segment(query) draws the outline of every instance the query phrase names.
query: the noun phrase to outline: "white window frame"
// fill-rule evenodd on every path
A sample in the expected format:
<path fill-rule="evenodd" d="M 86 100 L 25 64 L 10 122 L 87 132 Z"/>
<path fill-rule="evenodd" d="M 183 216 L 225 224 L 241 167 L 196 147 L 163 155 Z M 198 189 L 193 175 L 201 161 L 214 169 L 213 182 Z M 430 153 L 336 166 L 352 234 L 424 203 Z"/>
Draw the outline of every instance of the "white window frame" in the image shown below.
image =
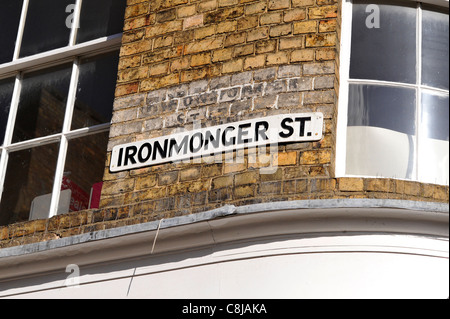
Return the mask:
<path fill-rule="evenodd" d="M 77 25 L 79 25 L 82 0 L 74 0 L 75 4 L 73 15 L 73 20 L 68 46 L 40 53 L 29 57 L 19 58 L 19 54 L 22 40 L 29 0 L 23 0 L 23 4 L 13 58 L 11 62 L 0 64 L 0 79 L 15 78 L 14 87 L 5 134 L 4 143 L 0 147 L 0 202 L 2 197 L 9 156 L 10 152 L 27 149 L 56 142 L 60 143 L 56 169 L 53 184 L 52 195 L 48 217 L 51 218 L 57 214 L 68 144 L 71 139 L 109 131 L 110 123 L 101 124 L 75 130 L 71 130 L 72 117 L 78 80 L 80 59 L 85 57 L 94 56 L 120 49 L 122 37 L 122 33 L 96 39 L 76 45 Z M 13 132 L 19 103 L 20 93 L 22 85 L 23 74 L 31 71 L 50 68 L 65 63 L 72 63 L 72 72 L 71 76 L 64 120 L 61 133 L 54 134 L 16 143 L 12 143 Z"/>
<path fill-rule="evenodd" d="M 422 28 L 421 16 L 422 9 L 420 5 L 418 7 L 416 38 L 416 56 L 417 80 L 416 84 L 409 84 L 405 83 L 376 80 L 360 79 L 350 79 L 350 63 L 352 31 L 352 5 L 353 0 L 342 0 L 341 23 L 341 33 L 340 54 L 339 58 L 340 62 L 340 83 L 338 105 L 336 140 L 336 154 L 335 177 L 352 177 L 375 178 L 375 176 L 356 175 L 346 174 L 347 134 L 348 105 L 349 97 L 348 98 L 350 84 L 360 84 L 389 86 L 416 89 L 416 111 L 418 115 L 421 105 L 421 93 L 427 91 L 448 96 L 450 91 L 422 85 L 421 81 L 421 44 Z M 408 0 L 417 3 L 425 3 L 447 8 L 449 7 L 449 0 L 422 0 L 424 1 Z M 415 158 L 418 159 L 420 126 L 418 122 L 421 118 L 417 115 L 416 122 L 417 131 L 416 138 L 417 146 L 415 150 Z M 414 169 L 414 178 L 410 179 L 394 178 L 396 179 L 421 182 L 418 177 L 420 163 L 415 162 Z"/>

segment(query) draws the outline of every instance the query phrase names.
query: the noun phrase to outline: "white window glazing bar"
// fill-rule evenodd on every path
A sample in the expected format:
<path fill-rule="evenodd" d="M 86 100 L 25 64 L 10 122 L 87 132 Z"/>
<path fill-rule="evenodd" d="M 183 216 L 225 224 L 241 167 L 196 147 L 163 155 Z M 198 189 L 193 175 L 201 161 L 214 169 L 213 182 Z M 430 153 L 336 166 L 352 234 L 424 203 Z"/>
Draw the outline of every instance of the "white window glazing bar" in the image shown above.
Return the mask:
<path fill-rule="evenodd" d="M 14 87 L 13 92 L 7 124 L 5 132 L 4 143 L 2 149 L 1 157 L 0 162 L 0 202 L 2 196 L 7 167 L 9 156 L 9 151 L 7 148 L 11 143 L 18 106 L 20 97 L 20 93 L 22 84 L 22 75 L 18 74 L 15 79 Z"/>
<path fill-rule="evenodd" d="M 14 128 L 14 124 L 16 119 L 18 107 L 20 99 L 20 95 L 22 87 L 22 73 L 15 76 L 15 80 L 13 92 L 7 124 L 5 132 L 4 143 L 3 145 L 5 149 L 11 144 Z"/>
<path fill-rule="evenodd" d="M 63 178 L 65 163 L 66 156 L 68 145 L 68 140 L 65 134 L 70 131 L 72 117 L 76 96 L 77 87 L 78 83 L 79 71 L 79 59 L 76 59 L 73 63 L 72 67 L 72 71 L 68 96 L 65 115 L 60 143 L 60 147 L 55 174 L 55 177 L 53 186 L 52 197 L 50 206 L 49 217 L 57 215 L 58 206 L 60 197 L 61 183 Z"/>
<path fill-rule="evenodd" d="M 84 56 L 90 54 L 99 54 L 109 52 L 120 48 L 121 43 L 122 33 L 115 35 L 104 37 L 69 47 L 69 46 L 41 53 L 31 56 L 18 59 L 18 60 L 0 65 L 0 79 L 9 77 L 20 71 L 27 71 L 39 69 L 61 64 L 73 60 L 73 56 Z"/>
<path fill-rule="evenodd" d="M 62 135 L 60 142 L 59 154 L 58 155 L 57 164 L 53 186 L 52 194 L 49 213 L 49 218 L 57 215 L 58 206 L 60 197 L 61 186 L 64 170 L 66 156 L 68 145 L 68 141 L 66 137 Z"/>
<path fill-rule="evenodd" d="M 415 180 L 419 180 L 419 176 L 420 165 L 419 160 L 420 158 L 419 154 L 421 146 L 421 140 L 420 142 L 422 128 L 420 124 L 421 120 L 421 109 L 422 99 L 421 95 L 422 91 L 421 89 L 422 79 L 422 6 L 419 1 L 417 4 L 417 17 L 416 40 L 416 57 L 417 79 L 416 102 L 416 135 L 415 166 Z"/>
<path fill-rule="evenodd" d="M 76 44 L 76 40 L 78 29 L 80 25 L 80 16 L 81 10 L 82 0 L 76 0 L 74 12 L 73 17 L 73 23 L 72 25 L 69 43 L 69 46 L 73 46 Z"/>
<path fill-rule="evenodd" d="M 353 15 L 352 12 L 352 2 L 349 0 L 342 0 L 341 25 L 340 54 L 340 83 L 339 96 L 337 108 L 337 121 L 336 144 L 335 175 L 337 177 L 341 177 L 346 176 L 347 128 L 348 106 L 350 61 L 351 55 L 352 22 Z"/>
<path fill-rule="evenodd" d="M 6 174 L 6 169 L 9 157 L 9 153 L 7 151 L 3 150 L 2 150 L 0 158 L 0 203 L 1 201 L 3 191 L 3 187 Z"/>
<path fill-rule="evenodd" d="M 22 8 L 20 21 L 16 40 L 15 49 L 13 57 L 13 61 L 14 61 L 20 58 L 19 57 L 22 41 L 23 34 L 25 26 L 26 18 L 28 10 L 29 2 L 29 0 L 23 0 L 23 4 Z"/>

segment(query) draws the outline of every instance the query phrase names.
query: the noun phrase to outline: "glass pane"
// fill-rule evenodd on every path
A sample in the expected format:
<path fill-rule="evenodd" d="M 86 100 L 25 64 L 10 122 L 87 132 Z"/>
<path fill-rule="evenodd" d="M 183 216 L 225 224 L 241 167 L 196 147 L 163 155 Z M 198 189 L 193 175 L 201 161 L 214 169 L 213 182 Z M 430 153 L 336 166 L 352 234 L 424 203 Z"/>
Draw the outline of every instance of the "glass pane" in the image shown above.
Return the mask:
<path fill-rule="evenodd" d="M 415 108 L 415 90 L 411 89 L 391 87 L 360 85 L 351 85 L 350 90 L 348 116 L 346 173 L 352 175 L 374 176 L 410 179 L 414 178 L 415 164 L 415 123 L 416 119 Z"/>
<path fill-rule="evenodd" d="M 109 132 L 101 133 L 80 138 L 69 141 L 69 144 L 64 171 L 64 175 L 61 188 L 63 190 L 70 190 L 71 194 L 70 206 L 69 211 L 77 211 L 92 208 L 98 208 L 103 177 L 105 166 L 108 138 Z"/>
<path fill-rule="evenodd" d="M 368 7 L 369 2 L 355 1 L 353 5 L 352 39 L 350 73 L 350 78 L 359 79 L 366 79 L 381 80 L 408 83 L 416 83 L 416 14 L 417 10 L 413 7 L 403 6 L 397 6 L 379 3 L 374 7 Z M 377 23 L 377 17 L 379 17 L 379 25 Z M 379 12 L 375 8 L 379 8 Z"/>
<path fill-rule="evenodd" d="M 422 96 L 422 111 L 420 125 L 421 131 L 419 145 L 419 178 L 421 182 L 434 183 L 448 185 L 449 181 L 449 97 L 424 93 Z"/>
<path fill-rule="evenodd" d="M 79 43 L 114 34 L 121 33 L 123 29 L 124 14 L 126 5 L 126 0 L 83 0 L 81 13 L 80 26 L 77 36 L 77 43 Z"/>
<path fill-rule="evenodd" d="M 20 57 L 24 57 L 66 46 L 69 44 L 70 32 L 70 25 L 65 24 L 70 20 L 71 11 L 67 9 L 69 5 L 73 4 L 75 0 L 30 0 L 27 15 L 20 53 Z"/>
<path fill-rule="evenodd" d="M 443 13 L 425 10 L 422 13 L 423 20 L 422 51 L 422 84 L 449 90 L 449 66 L 448 62 L 449 54 L 449 20 L 448 13 Z"/>
<path fill-rule="evenodd" d="M 0 80 L 0 145 L 3 145 L 5 133 L 6 128 L 9 114 L 10 106 L 14 87 L 15 79 L 7 79 L 5 80 Z"/>
<path fill-rule="evenodd" d="M 3 192 L 0 207 L 0 225 L 4 225 L 34 219 L 48 218 L 51 197 L 58 153 L 59 143 L 55 143 L 25 150 L 10 153 L 7 168 Z"/>
<path fill-rule="evenodd" d="M 65 65 L 57 68 L 31 73 L 24 76 L 13 136 L 13 142 L 18 142 L 61 132 L 65 114 L 66 104 L 71 74 L 71 65 Z"/>
<path fill-rule="evenodd" d="M 19 25 L 22 6 L 22 1 L 14 0 L 2 0 L 0 3 L 0 58 L 0 64 L 12 61 L 17 35 Z"/>
<path fill-rule="evenodd" d="M 435 95 L 426 93 L 422 93 L 422 106 L 421 123 L 420 125 L 422 134 L 428 138 L 449 141 L 449 96 Z"/>
<path fill-rule="evenodd" d="M 411 135 L 415 135 L 416 123 L 415 89 L 382 86 L 370 85 L 349 85 L 349 92 L 348 119 L 348 126 L 371 126 L 383 128 L 400 132 Z"/>
<path fill-rule="evenodd" d="M 75 105 L 72 123 L 72 129 L 87 127 L 98 124 L 107 123 L 111 120 L 118 65 L 118 52 L 114 52 L 109 54 L 82 61 L 80 68 L 79 78 Z"/>

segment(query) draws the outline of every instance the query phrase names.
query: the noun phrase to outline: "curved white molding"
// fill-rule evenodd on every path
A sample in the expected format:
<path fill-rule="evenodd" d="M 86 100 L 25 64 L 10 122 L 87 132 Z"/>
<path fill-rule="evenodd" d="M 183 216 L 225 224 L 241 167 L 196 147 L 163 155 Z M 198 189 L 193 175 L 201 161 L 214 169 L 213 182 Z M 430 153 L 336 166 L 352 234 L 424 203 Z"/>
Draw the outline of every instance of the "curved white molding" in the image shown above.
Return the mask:
<path fill-rule="evenodd" d="M 314 200 L 281 202 L 251 205 L 242 207 L 226 206 L 211 211 L 141 224 L 94 232 L 76 236 L 0 250 L 0 280 L 13 278 L 61 269 L 72 263 L 83 266 L 114 262 L 131 259 L 149 257 L 152 251 L 155 257 L 178 252 L 184 252 L 237 242 L 269 239 L 282 236 L 304 237 L 382 234 L 395 234 L 448 239 L 449 225 L 448 204 L 404 201 L 397 200 L 343 199 L 341 200 Z M 158 229 L 158 236 L 155 240 Z"/>

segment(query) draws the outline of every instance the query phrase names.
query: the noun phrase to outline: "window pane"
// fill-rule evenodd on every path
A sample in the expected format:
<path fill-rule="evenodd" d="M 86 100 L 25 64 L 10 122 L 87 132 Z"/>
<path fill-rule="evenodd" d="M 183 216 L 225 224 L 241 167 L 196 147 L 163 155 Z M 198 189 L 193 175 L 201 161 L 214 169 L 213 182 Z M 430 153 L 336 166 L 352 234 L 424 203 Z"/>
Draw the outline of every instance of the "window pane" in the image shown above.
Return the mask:
<path fill-rule="evenodd" d="M 424 182 L 431 183 L 444 184 L 448 185 L 449 179 L 449 96 L 441 96 L 424 93 L 422 96 L 422 110 L 420 126 L 421 130 L 419 145 L 419 179 Z"/>
<path fill-rule="evenodd" d="M 381 80 L 408 83 L 416 83 L 416 9 L 412 7 L 383 4 L 377 4 L 379 11 L 379 27 L 370 28 L 370 26 L 376 26 L 374 19 L 377 12 L 368 7 L 369 2 L 354 1 L 353 7 L 352 38 L 350 73 L 350 78 L 359 79 L 366 79 Z"/>
<path fill-rule="evenodd" d="M 81 13 L 80 26 L 77 36 L 77 43 L 79 43 L 114 34 L 121 33 L 123 29 L 124 11 L 125 13 L 126 0 L 83 0 Z"/>
<path fill-rule="evenodd" d="M 71 11 L 66 9 L 69 5 L 74 3 L 74 0 L 30 0 L 27 15 L 23 37 L 20 53 L 20 57 L 24 57 L 47 51 L 69 45 L 70 29 L 66 24 L 66 20 L 70 19 Z"/>
<path fill-rule="evenodd" d="M 349 85 L 349 92 L 348 119 L 348 126 L 370 126 L 383 128 L 400 132 L 411 135 L 415 135 L 416 125 L 415 89 L 369 85 Z"/>
<path fill-rule="evenodd" d="M 65 65 L 57 68 L 28 74 L 23 79 L 22 87 L 17 115 L 13 135 L 13 142 L 18 142 L 61 132 L 65 114 L 66 104 L 71 74 L 71 65 Z"/>
<path fill-rule="evenodd" d="M 374 176 L 411 179 L 415 177 L 413 173 L 416 165 L 414 157 L 415 149 L 415 90 L 402 88 L 364 85 L 351 85 L 350 90 L 348 116 L 346 174 L 354 175 Z"/>
<path fill-rule="evenodd" d="M 5 133 L 6 128 L 9 114 L 10 106 L 14 87 L 15 79 L 7 79 L 5 80 L 0 80 L 0 145 L 3 145 Z"/>
<path fill-rule="evenodd" d="M 48 216 L 59 147 L 59 142 L 30 149 L 10 153 L 7 168 L 4 187 L 0 207 L 0 225 L 4 225 L 34 219 L 47 218 Z"/>
<path fill-rule="evenodd" d="M 0 58 L 0 64 L 12 61 L 17 34 L 18 26 L 19 28 L 20 17 L 22 6 L 22 1 L 14 0 L 2 0 L 0 3 Z"/>
<path fill-rule="evenodd" d="M 447 96 L 435 95 L 426 93 L 422 93 L 422 107 L 421 122 L 420 126 L 423 134 L 428 138 L 437 139 L 447 141 L 449 141 L 449 97 Z"/>
<path fill-rule="evenodd" d="M 449 20 L 448 13 L 446 14 L 438 12 L 423 10 L 422 15 L 423 19 L 422 50 L 422 55 L 423 59 L 422 64 L 422 84 L 449 90 L 449 66 L 448 62 L 449 54 Z"/>
<path fill-rule="evenodd" d="M 75 105 L 72 123 L 72 129 L 76 129 L 109 122 L 111 120 L 118 63 L 118 52 L 114 52 L 109 54 L 94 58 L 85 60 L 80 65 L 80 71 Z"/>
<path fill-rule="evenodd" d="M 98 202 L 99 200 L 105 166 L 107 145 L 109 132 L 101 133 L 80 138 L 69 141 L 69 144 L 64 171 L 64 175 L 61 188 L 63 190 L 70 190 L 71 194 L 70 206 L 69 211 L 77 211 L 92 208 L 98 208 Z"/>

